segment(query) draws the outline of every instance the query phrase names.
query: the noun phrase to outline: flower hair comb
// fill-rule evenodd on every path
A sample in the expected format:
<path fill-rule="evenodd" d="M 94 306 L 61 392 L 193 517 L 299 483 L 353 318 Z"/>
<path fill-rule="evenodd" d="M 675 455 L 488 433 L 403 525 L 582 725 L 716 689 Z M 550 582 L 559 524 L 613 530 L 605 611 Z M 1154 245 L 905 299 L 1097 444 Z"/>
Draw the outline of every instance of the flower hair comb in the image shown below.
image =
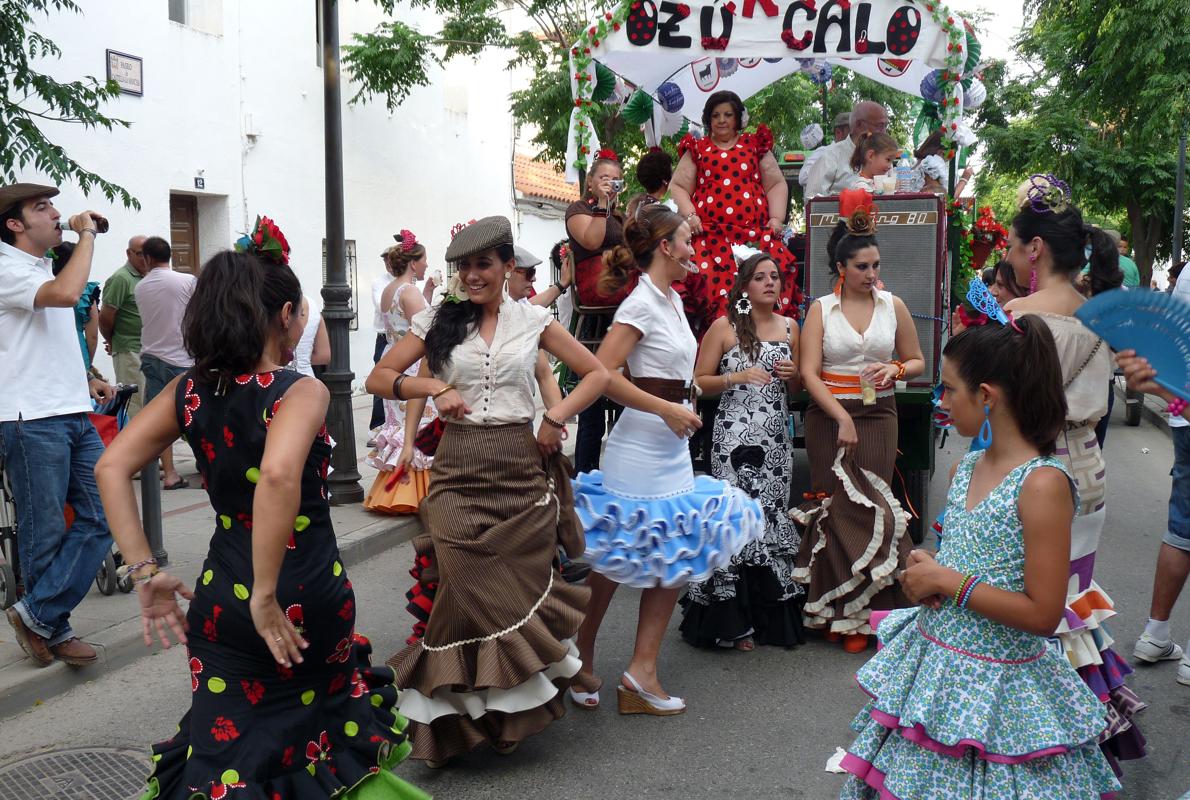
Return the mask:
<path fill-rule="evenodd" d="M 241 253 L 250 253 L 280 265 L 289 265 L 289 259 L 290 247 L 284 235 L 276 224 L 266 216 L 258 216 L 252 231 L 235 242 L 234 249 Z"/>
<path fill-rule="evenodd" d="M 1022 209 L 1029 208 L 1036 213 L 1061 213 L 1067 209 L 1071 202 L 1071 190 L 1067 184 L 1052 174 L 1032 174 L 1018 190 L 1017 201 L 1018 207 Z"/>
<path fill-rule="evenodd" d="M 402 253 L 409 253 L 418 243 L 416 236 L 409 230 L 403 229 L 394 237 L 398 242 Z M 452 239 L 454 232 L 452 228 Z"/>
<path fill-rule="evenodd" d="M 871 194 L 863 189 L 848 189 L 840 193 L 839 200 L 839 216 L 844 222 L 850 236 L 873 236 L 876 232 L 876 223 L 875 216 L 879 209 L 873 202 Z"/>

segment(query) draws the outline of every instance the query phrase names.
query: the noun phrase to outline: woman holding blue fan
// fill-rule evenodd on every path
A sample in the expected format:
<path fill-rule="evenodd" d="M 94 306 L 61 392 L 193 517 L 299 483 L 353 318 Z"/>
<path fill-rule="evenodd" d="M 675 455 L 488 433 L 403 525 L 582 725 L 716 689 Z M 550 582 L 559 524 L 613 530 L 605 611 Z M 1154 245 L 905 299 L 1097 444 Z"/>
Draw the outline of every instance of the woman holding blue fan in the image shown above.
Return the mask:
<path fill-rule="evenodd" d="M 1071 663 L 1104 704 L 1109 723 L 1100 744 L 1118 772 L 1118 760 L 1144 757 L 1145 741 L 1131 718 L 1146 705 L 1123 683 L 1131 668 L 1110 646 L 1112 642 L 1103 622 L 1116 614 L 1110 597 L 1092 578 L 1096 551 L 1106 518 L 1105 466 L 1093 426 L 1108 410 L 1103 388 L 1113 376 L 1110 347 L 1073 316 L 1086 300 L 1073 284 L 1087 260 L 1085 247 L 1090 246 L 1090 277 L 1093 294 L 1119 287 L 1124 279 L 1118 265 L 1118 252 L 1111 238 L 1102 230 L 1086 224 L 1079 209 L 1072 204 L 1068 187 L 1052 175 L 1033 175 L 1021 186 L 1017 198 L 1019 209 L 1010 229 L 1008 256 L 1019 282 L 1030 286 L 1031 294 L 1007 303 L 1006 311 L 1018 317 L 1035 314 L 1051 329 L 1058 351 L 1068 409 L 1066 428 L 1059 438 L 1056 453 L 1076 480 L 1080 505 L 1071 532 L 1070 582 L 1065 613 L 1056 633 Z"/>

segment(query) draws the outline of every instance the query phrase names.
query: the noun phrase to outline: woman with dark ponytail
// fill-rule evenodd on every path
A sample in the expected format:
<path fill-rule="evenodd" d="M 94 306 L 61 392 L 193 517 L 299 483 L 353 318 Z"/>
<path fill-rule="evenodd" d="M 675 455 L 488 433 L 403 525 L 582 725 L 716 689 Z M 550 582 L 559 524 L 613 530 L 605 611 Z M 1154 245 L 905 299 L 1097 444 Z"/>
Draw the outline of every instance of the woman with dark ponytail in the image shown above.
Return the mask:
<path fill-rule="evenodd" d="M 849 189 L 840 194 L 840 221 L 828 243 L 829 267 L 839 276 L 835 291 L 813 302 L 800 338 L 800 374 L 812 400 L 806 412 L 806 442 L 811 474 L 811 491 L 793 516 L 804 528 L 794 577 L 806 587 L 803 621 L 807 627 L 823 630 L 831 641 L 842 639 L 846 652 L 862 652 L 869 644 L 871 611 L 905 606 L 907 601 L 894 579 L 910 549 L 906 513 L 891 491 L 899 433 L 894 384 L 920 375 L 925 367 L 915 326 L 904 301 L 879 287 L 880 256 L 871 195 L 863 189 Z"/>
<path fill-rule="evenodd" d="M 140 597 L 146 645 L 154 630 L 166 648 L 173 637 L 188 648 L 193 703 L 174 737 L 155 746 L 147 799 L 216 798 L 240 788 L 246 796 L 301 800 L 322 797 L 389 797 L 422 800 L 427 796 L 388 771 L 408 753 L 404 720 L 394 714 L 396 699 L 392 669 L 369 665 L 370 644 L 355 632 L 355 597 L 340 559 L 330 515 L 326 479 L 331 447 L 324 423 L 330 396 L 322 383 L 283 366 L 290 360 L 303 328 L 301 285 L 287 264 L 288 248 L 276 227 L 262 217 L 242 253 L 222 252 L 204 264 L 183 320 L 184 341 L 196 362 L 138 414 L 102 456 L 95 472 L 109 522 Z M 189 443 L 218 521 L 194 592 L 156 565 L 141 527 L 131 476 L 179 434 Z M 185 613 L 178 607 L 178 594 L 192 601 Z"/>
<path fill-rule="evenodd" d="M 742 262 L 728 297 L 727 315 L 714 322 L 701 342 L 695 371 L 696 381 L 704 394 L 720 396 L 712 430 L 711 474 L 747 492 L 761 503 L 765 516 L 765 538 L 746 548 L 730 566 L 718 570 L 706 581 L 691 585 L 682 601 L 684 616 L 681 627 L 682 638 L 697 646 L 752 650 L 757 644 L 791 647 L 804 641 L 801 618 L 803 587 L 791 577 L 801 538 L 788 513 L 792 450 L 788 427 L 788 397 L 800 391 L 796 358 L 800 329 L 788 318 L 775 313 L 783 290 L 783 273 L 768 254 L 757 252 Z"/>
<path fill-rule="evenodd" d="M 445 428 L 434 455 L 429 491 L 418 511 L 430 538 L 439 582 L 423 635 L 388 660 L 397 671 L 401 714 L 411 721 L 412 756 L 437 767 L 485 742 L 504 755 L 565 713 L 561 695 L 580 668 L 575 639 L 589 592 L 562 580 L 557 555 L 559 543 L 573 559 L 583 547 L 561 445 L 565 421 L 597 399 L 607 383 L 607 373 L 591 353 L 555 322 L 548 308 L 511 301 L 504 286 L 515 265 L 511 223 L 504 217 L 487 217 L 457 231 L 446 252 L 446 261 L 455 263 L 458 271 L 442 304 L 414 315 L 409 333 L 396 342 L 367 379 L 367 389 L 388 399 L 410 400 L 407 417 L 412 422 L 426 397 L 434 401 Z M 537 434 L 533 436 L 535 368 L 540 347 L 562 360 L 583 379 L 565 399 L 546 410 Z M 405 371 L 425 356 L 417 376 Z"/>
<path fill-rule="evenodd" d="M 1094 428 L 1109 406 L 1104 391 L 1114 373 L 1109 346 L 1072 316 L 1086 300 L 1073 284 L 1087 259 L 1085 247 L 1090 246 L 1090 278 L 1092 294 L 1121 286 L 1123 277 L 1118 265 L 1118 251 L 1108 234 L 1085 224 L 1064 183 L 1051 175 L 1033 175 L 1021 186 L 1017 198 L 1019 209 L 1009 232 L 1007 260 L 1012 264 L 1019 284 L 1030 286 L 1030 295 L 1007 302 L 1005 310 L 1017 316 L 1035 315 L 1049 327 L 1057 346 L 1068 409 L 1065 428 L 1058 439 L 1057 454 L 1077 481 L 1079 508 L 1071 533 L 1070 590 L 1066 613 L 1056 632 L 1069 658 L 1094 692 L 1104 701 L 1110 725 L 1101 746 L 1115 767 L 1117 759 L 1135 759 L 1145 756 L 1145 741 L 1133 720 L 1133 714 L 1145 705 L 1123 682 L 1132 669 L 1109 645 L 1099 623 L 1116 614 L 1110 598 L 1092 578 L 1095 554 L 1105 522 L 1106 468 Z"/>
<path fill-rule="evenodd" d="M 586 554 L 593 567 L 588 581 L 593 593 L 578 637 L 583 666 L 570 700 L 586 710 L 599 707 L 601 681 L 594 673 L 595 640 L 611 600 L 620 583 L 642 588 L 634 655 L 616 685 L 620 714 L 674 715 L 686 710 L 683 699 L 666 694 L 656 670 L 662 640 L 682 586 L 704 580 L 765 533 L 762 507 L 742 491 L 710 476 L 694 476 L 687 438 L 702 425 L 692 406 L 697 393 L 693 380 L 697 344 L 684 315 L 682 301 L 672 286 L 693 270 L 690 226 L 682 217 L 648 197 L 637 197 L 627 207 L 624 243 L 606 252 L 601 280 L 610 289 L 637 278 L 637 286 L 620 306 L 596 356 L 612 375 L 607 396 L 626 407 L 608 439 L 602 472 L 580 473 L 575 483 L 577 512 L 586 532 Z M 631 378 L 619 371 L 626 366 Z"/>

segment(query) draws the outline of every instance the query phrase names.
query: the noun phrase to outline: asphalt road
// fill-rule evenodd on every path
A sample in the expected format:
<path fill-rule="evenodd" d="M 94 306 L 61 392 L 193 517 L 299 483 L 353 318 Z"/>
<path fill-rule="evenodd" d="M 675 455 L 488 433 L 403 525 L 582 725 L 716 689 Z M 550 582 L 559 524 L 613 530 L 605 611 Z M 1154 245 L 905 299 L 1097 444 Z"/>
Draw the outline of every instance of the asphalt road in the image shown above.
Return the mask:
<path fill-rule="evenodd" d="M 461 800 L 500 798 L 753 798 L 835 798 L 843 778 L 823 771 L 828 756 L 852 739 L 847 725 L 863 702 L 851 676 L 865 658 L 818 640 L 791 651 L 764 648 L 751 653 L 697 651 L 679 640 L 676 615 L 661 660 L 666 689 L 687 699 L 689 712 L 670 718 L 619 717 L 612 692 L 605 693 L 605 707 L 593 713 L 575 710 L 507 758 L 479 750 L 440 772 L 409 763 L 398 772 L 442 799 Z M 33 751 L 71 746 L 147 746 L 148 742 L 171 735 L 190 698 L 189 676 L 181 649 L 155 654 L 0 723 L 0 766 Z M 1109 475 L 1108 520 L 1095 577 L 1114 599 L 1120 614 L 1111 624 L 1121 653 L 1127 657 L 1146 619 L 1154 558 L 1164 525 L 1172 450 L 1167 436 L 1147 425 L 1135 429 L 1116 424 L 1110 430 L 1107 448 Z M 1139 719 L 1151 747 L 1147 760 L 1125 764 L 1123 800 L 1172 800 L 1190 789 L 1190 689 L 1174 682 L 1174 663 L 1139 670 L 1128 682 L 1150 706 Z M 410 551 L 407 546 L 380 555 L 350 571 L 359 601 L 359 629 L 370 636 L 382 657 L 399 648 L 411 621 L 402 609 Z M 637 593 L 624 589 L 614 602 L 600 641 L 599 671 L 610 687 L 629 656 L 633 634 Z M 940 504 L 948 465 L 966 446 L 954 439 L 940 455 L 931 506 Z M 1172 621 L 1177 637 L 1190 637 L 1190 597 L 1184 597 Z"/>

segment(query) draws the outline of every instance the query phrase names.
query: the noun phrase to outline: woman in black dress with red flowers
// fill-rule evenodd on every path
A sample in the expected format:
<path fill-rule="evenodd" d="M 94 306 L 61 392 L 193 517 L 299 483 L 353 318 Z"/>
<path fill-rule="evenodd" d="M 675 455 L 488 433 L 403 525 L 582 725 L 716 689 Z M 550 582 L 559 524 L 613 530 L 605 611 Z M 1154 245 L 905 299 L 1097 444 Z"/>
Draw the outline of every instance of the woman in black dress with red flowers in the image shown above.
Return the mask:
<path fill-rule="evenodd" d="M 184 338 L 196 364 L 145 408 L 104 454 L 96 470 L 101 496 L 117 542 L 137 582 L 147 646 L 155 629 L 165 648 L 175 639 L 188 646 L 192 705 L 173 738 L 153 747 L 153 770 L 142 798 L 304 800 L 323 798 L 426 798 L 425 794 L 388 771 L 410 752 L 402 719 L 393 711 L 397 697 L 391 669 L 369 665 L 370 644 L 354 631 L 355 598 L 338 554 L 328 506 L 326 480 L 331 447 L 324 425 L 329 393 L 320 382 L 284 368 L 302 331 L 300 284 L 281 256 L 267 262 L 254 255 L 223 252 L 205 264 L 183 322 Z M 140 524 L 130 477 L 180 433 L 189 442 L 215 513 L 214 534 L 193 595 L 180 579 L 156 568 Z M 192 600 L 184 617 L 176 601 L 179 594 Z"/>

